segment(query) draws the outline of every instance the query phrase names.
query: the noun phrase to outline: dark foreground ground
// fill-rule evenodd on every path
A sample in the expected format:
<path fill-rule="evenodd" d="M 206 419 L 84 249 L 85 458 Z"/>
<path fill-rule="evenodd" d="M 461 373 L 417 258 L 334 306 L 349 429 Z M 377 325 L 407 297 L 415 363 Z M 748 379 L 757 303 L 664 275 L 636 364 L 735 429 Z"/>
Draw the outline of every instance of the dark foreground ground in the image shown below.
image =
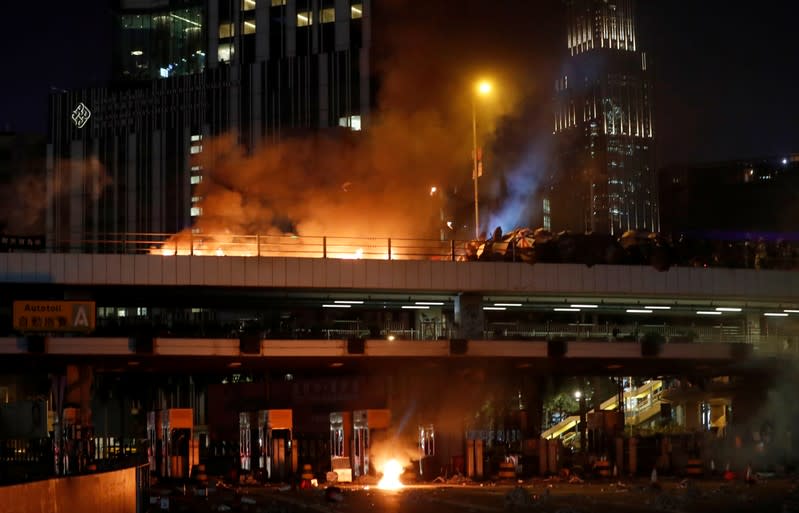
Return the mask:
<path fill-rule="evenodd" d="M 743 482 L 725 482 L 721 480 L 699 479 L 689 481 L 661 480 L 655 488 L 646 480 L 622 480 L 573 484 L 540 480 L 511 483 L 412 485 L 397 491 L 382 491 L 373 486 L 355 485 L 338 485 L 342 492 L 333 501 L 325 495 L 325 485 L 307 490 L 292 489 L 287 486 L 211 486 L 210 490 L 180 487 L 154 488 L 149 511 L 153 513 L 165 511 L 201 513 L 223 511 L 258 513 L 366 513 L 370 512 L 403 513 L 480 513 L 506 512 L 601 513 L 665 512 L 686 513 L 737 513 L 752 512 L 799 513 L 799 480 L 792 478 L 775 478 L 748 485 Z M 168 503 L 161 497 L 168 497 Z"/>

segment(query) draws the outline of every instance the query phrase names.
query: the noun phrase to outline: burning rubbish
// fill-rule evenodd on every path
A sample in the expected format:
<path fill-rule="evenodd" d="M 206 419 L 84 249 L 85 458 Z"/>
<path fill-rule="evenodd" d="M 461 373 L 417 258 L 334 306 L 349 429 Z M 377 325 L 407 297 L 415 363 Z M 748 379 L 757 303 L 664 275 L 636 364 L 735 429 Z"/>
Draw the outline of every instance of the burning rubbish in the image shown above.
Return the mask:
<path fill-rule="evenodd" d="M 378 488 L 384 490 L 396 490 L 400 489 L 404 486 L 400 480 L 400 477 L 403 472 L 403 468 L 399 461 L 395 459 L 389 459 L 384 463 L 382 470 L 383 476 L 378 483 Z"/>
<path fill-rule="evenodd" d="M 616 238 L 610 235 L 592 233 L 578 234 L 565 231 L 556 234 L 544 229 L 518 228 L 504 235 L 498 227 L 491 238 L 483 241 L 472 241 L 467 251 L 467 259 L 483 261 L 518 261 L 530 263 L 581 263 L 590 267 L 597 264 L 610 264 L 651 265 L 661 271 L 668 269 L 673 261 L 673 248 L 664 237 L 656 233 L 629 231 Z"/>

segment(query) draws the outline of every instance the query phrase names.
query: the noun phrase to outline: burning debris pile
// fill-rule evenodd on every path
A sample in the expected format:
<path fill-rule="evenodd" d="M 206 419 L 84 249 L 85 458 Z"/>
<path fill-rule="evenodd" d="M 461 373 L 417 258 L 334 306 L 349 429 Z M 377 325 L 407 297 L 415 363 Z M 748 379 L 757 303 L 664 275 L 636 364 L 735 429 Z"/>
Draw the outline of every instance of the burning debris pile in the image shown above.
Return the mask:
<path fill-rule="evenodd" d="M 566 231 L 554 234 L 544 229 L 518 228 L 503 235 L 501 228 L 497 228 L 491 238 L 484 241 L 471 241 L 467 249 L 467 259 L 482 261 L 519 261 L 531 263 L 581 263 L 590 267 L 597 264 L 606 264 L 651 265 L 659 271 L 666 271 L 674 260 L 674 248 L 664 237 L 656 233 L 637 231 L 627 231 L 617 239 L 610 235 L 593 233 L 579 234 Z"/>

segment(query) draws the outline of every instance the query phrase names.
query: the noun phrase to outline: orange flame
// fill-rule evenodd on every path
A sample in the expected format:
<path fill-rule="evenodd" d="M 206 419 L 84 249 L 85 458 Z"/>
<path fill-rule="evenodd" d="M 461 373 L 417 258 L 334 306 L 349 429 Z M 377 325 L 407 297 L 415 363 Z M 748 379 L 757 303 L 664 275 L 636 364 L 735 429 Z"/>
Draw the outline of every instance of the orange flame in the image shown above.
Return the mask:
<path fill-rule="evenodd" d="M 397 490 L 404 487 L 399 478 L 403 472 L 403 467 L 397 459 L 391 459 L 386 461 L 382 469 L 383 476 L 378 483 L 378 488 L 385 490 Z"/>

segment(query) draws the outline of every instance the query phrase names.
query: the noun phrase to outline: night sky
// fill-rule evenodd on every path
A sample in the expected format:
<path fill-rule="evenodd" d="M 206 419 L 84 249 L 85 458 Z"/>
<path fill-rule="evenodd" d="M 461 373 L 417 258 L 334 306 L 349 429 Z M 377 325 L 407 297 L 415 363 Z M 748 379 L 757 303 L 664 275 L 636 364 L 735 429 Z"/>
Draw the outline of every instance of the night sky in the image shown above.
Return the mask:
<path fill-rule="evenodd" d="M 799 152 L 799 96 L 796 88 L 799 41 L 793 32 L 799 10 L 793 2 L 770 1 L 743 5 L 721 0 L 686 2 L 667 0 L 642 0 L 639 9 L 640 39 L 655 66 L 657 155 L 659 166 L 682 161 L 722 160 Z M 5 53 L 3 78 L 0 84 L 0 129 L 24 132 L 45 132 L 47 123 L 47 94 L 51 87 L 64 89 L 100 84 L 110 75 L 110 0 L 48 1 L 31 2 L 3 1 L 4 30 L 0 32 L 0 46 Z M 395 4 L 408 6 L 403 23 L 434 29 L 438 37 L 457 40 L 470 32 L 457 29 L 460 21 L 473 28 L 464 48 L 474 41 L 475 22 L 483 26 L 476 31 L 491 41 L 482 41 L 480 58 L 514 70 L 515 80 L 536 82 L 536 101 L 543 100 L 550 91 L 558 65 L 551 57 L 561 44 L 557 2 L 524 0 L 470 1 L 443 1 L 423 10 L 404 0 L 389 0 Z M 434 9 L 447 16 L 448 23 L 440 24 L 427 10 Z M 463 54 L 451 57 L 464 60 Z M 521 95 L 528 88 L 520 86 Z M 525 69 L 527 58 L 532 65 Z"/>

